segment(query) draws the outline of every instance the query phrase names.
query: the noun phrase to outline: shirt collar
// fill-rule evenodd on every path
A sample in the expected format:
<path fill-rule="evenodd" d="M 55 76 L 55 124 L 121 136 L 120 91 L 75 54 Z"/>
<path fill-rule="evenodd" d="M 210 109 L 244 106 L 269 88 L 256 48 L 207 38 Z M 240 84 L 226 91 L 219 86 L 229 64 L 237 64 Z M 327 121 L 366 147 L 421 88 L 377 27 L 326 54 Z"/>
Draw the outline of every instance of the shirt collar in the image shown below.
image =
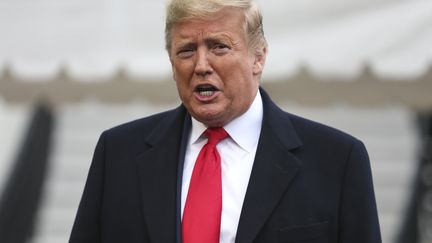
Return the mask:
<path fill-rule="evenodd" d="M 231 122 L 224 126 L 224 128 L 233 140 L 243 149 L 249 152 L 253 151 L 257 145 L 259 138 L 261 129 L 263 114 L 263 108 L 261 96 L 259 91 L 258 91 L 251 105 L 245 113 L 231 121 Z M 207 127 L 202 123 L 198 121 L 192 117 L 192 124 L 189 145 L 193 144 L 199 141 L 199 139 Z"/>

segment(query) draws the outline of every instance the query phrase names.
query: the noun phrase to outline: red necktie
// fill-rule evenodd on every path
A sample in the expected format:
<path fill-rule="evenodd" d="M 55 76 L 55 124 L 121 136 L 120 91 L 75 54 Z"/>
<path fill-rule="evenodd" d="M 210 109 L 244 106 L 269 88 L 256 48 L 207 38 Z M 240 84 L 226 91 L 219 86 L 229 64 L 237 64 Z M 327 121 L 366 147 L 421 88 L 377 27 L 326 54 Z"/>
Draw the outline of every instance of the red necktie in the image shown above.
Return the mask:
<path fill-rule="evenodd" d="M 221 159 L 216 146 L 220 141 L 228 136 L 227 132 L 222 128 L 208 128 L 204 133 L 208 140 L 201 150 L 197 158 L 193 171 L 183 214 L 182 229 L 182 235 L 183 243 L 219 243 L 222 203 Z"/>

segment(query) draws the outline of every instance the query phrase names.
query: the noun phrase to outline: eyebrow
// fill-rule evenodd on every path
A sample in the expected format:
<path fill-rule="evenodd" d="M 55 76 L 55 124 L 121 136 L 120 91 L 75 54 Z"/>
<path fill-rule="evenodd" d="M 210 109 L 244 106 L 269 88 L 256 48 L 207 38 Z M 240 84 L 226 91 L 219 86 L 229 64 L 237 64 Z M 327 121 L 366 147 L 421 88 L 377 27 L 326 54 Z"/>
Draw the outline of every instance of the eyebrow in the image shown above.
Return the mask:
<path fill-rule="evenodd" d="M 171 52 L 176 55 L 180 52 L 186 50 L 192 49 L 196 49 L 197 45 L 195 42 L 188 40 L 182 39 L 184 40 L 179 40 L 175 42 L 173 42 L 171 48 Z"/>
<path fill-rule="evenodd" d="M 177 44 L 176 42 L 175 49 L 177 50 L 181 49 L 185 49 L 196 48 L 197 44 L 196 46 L 196 43 L 192 42 L 183 42 L 185 43 L 181 43 Z"/>
<path fill-rule="evenodd" d="M 206 37 L 208 38 L 204 38 L 204 42 L 206 45 L 210 45 L 216 43 L 232 43 L 232 41 L 228 38 Z M 196 46 L 196 43 L 193 41 L 180 41 L 176 43 L 174 43 L 177 48 L 181 48 L 194 47 Z"/>

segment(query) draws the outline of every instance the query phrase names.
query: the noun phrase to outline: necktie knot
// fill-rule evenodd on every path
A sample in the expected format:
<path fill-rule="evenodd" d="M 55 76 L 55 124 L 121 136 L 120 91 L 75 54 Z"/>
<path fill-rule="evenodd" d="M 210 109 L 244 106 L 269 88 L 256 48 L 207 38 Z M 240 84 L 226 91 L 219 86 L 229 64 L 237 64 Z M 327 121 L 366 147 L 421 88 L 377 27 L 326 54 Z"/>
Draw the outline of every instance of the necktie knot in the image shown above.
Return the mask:
<path fill-rule="evenodd" d="M 219 142 L 227 137 L 228 137 L 228 133 L 226 132 L 224 128 L 220 127 L 215 127 L 217 128 L 210 128 L 206 129 L 204 133 L 205 135 L 208 139 L 208 144 L 213 145 L 215 145 L 219 143 Z"/>

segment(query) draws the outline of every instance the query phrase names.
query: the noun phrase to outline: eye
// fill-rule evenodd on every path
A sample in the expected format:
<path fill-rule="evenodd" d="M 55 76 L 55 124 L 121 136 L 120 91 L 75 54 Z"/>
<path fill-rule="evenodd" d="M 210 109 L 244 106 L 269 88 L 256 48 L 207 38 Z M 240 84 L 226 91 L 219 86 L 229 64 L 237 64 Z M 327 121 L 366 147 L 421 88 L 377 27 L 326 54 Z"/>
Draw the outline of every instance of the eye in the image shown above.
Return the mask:
<path fill-rule="evenodd" d="M 228 48 L 228 46 L 224 44 L 215 44 L 214 48 L 217 49 L 223 49 Z"/>
<path fill-rule="evenodd" d="M 191 57 L 193 55 L 194 51 L 193 49 L 182 49 L 180 50 L 176 53 L 177 57 L 182 58 L 182 59 L 185 58 Z"/>
<path fill-rule="evenodd" d="M 231 48 L 227 45 L 222 43 L 217 43 L 212 46 L 212 50 L 217 54 L 223 54 L 227 53 L 230 49 Z"/>

